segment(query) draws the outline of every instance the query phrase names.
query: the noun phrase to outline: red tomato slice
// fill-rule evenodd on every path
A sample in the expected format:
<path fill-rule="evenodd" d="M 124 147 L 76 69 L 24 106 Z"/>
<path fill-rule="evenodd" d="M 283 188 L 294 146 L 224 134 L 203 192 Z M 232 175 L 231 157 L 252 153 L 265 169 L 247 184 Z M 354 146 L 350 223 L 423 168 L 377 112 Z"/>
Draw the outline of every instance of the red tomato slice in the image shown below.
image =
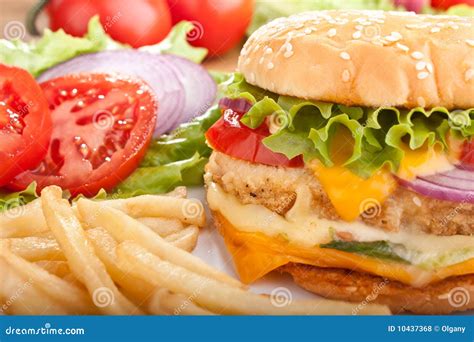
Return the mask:
<path fill-rule="evenodd" d="M 442 9 L 446 10 L 453 6 L 461 4 L 465 4 L 470 6 L 474 6 L 474 0 L 432 0 L 431 2 L 431 6 L 435 8 Z"/>
<path fill-rule="evenodd" d="M 270 134 L 268 127 L 264 124 L 254 130 L 239 122 L 244 113 L 239 113 L 231 109 L 225 109 L 221 118 L 207 131 L 206 136 L 208 142 L 212 148 L 233 157 L 251 162 L 264 164 L 267 165 L 293 167 L 303 167 L 303 161 L 301 157 L 296 157 L 290 160 L 285 155 L 271 151 L 261 141 Z"/>
<path fill-rule="evenodd" d="M 0 64 L 0 186 L 6 185 L 17 175 L 31 168 L 37 167 L 46 154 L 51 135 L 51 116 L 47 102 L 39 86 L 31 75 L 25 70 Z"/>
<path fill-rule="evenodd" d="M 462 155 L 461 160 L 463 164 L 467 164 L 470 168 L 474 168 L 474 139 L 471 139 L 471 140 L 465 143 L 463 147 Z"/>
<path fill-rule="evenodd" d="M 156 102 L 148 87 L 142 82 L 100 74 L 84 74 L 82 75 L 70 75 L 45 82 L 41 86 L 50 106 L 53 120 L 53 130 L 50 147 L 47 156 L 36 170 L 26 172 L 15 178 L 10 187 L 14 189 L 25 189 L 31 182 L 36 181 L 40 190 L 49 185 L 57 185 L 69 190 L 73 195 L 82 194 L 93 197 L 101 188 L 110 191 L 135 170 L 145 153 L 152 136 L 156 120 Z"/>

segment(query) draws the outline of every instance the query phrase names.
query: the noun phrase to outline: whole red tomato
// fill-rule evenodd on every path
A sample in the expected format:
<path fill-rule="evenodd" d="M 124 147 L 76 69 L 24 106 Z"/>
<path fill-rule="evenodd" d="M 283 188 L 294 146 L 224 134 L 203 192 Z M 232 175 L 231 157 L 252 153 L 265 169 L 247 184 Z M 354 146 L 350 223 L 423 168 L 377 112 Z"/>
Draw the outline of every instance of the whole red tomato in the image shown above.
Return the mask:
<path fill-rule="evenodd" d="M 108 34 L 114 39 L 120 42 L 136 47 L 158 43 L 167 35 L 171 28 L 171 17 L 166 0 L 74 0 L 50 0 L 46 8 L 47 13 L 49 17 L 49 25 L 52 30 L 57 30 L 62 28 L 65 32 L 75 36 L 83 36 L 87 31 L 87 25 L 91 17 L 99 14 L 101 23 Z"/>
<path fill-rule="evenodd" d="M 174 24 L 182 20 L 192 21 L 195 25 L 195 30 L 188 35 L 188 39 L 193 45 L 208 48 L 210 55 L 221 55 L 237 45 L 244 35 L 247 28 L 251 21 L 254 7 L 254 0 L 168 0 L 169 6 Z"/>
<path fill-rule="evenodd" d="M 445 10 L 451 7 L 452 6 L 460 4 L 466 4 L 472 6 L 474 6 L 474 0 L 432 0 L 431 2 L 431 6 L 435 8 L 441 9 L 445 9 Z"/>

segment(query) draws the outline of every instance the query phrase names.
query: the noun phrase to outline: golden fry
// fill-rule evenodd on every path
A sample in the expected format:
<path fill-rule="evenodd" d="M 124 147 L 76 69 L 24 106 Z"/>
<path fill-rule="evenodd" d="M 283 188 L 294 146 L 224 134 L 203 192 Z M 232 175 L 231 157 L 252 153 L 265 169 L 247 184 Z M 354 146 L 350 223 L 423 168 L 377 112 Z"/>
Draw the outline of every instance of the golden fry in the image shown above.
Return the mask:
<path fill-rule="evenodd" d="M 75 277 L 85 285 L 93 299 L 94 304 L 104 313 L 109 314 L 121 315 L 140 314 L 140 310 L 124 296 L 121 294 L 108 274 L 104 265 L 96 255 L 92 247 L 88 241 L 84 231 L 79 221 L 74 215 L 73 211 L 68 201 L 62 199 L 62 190 L 58 187 L 53 186 L 45 188 L 42 192 L 42 202 L 43 212 L 48 226 L 53 233 L 69 263 L 70 268 Z"/>
<path fill-rule="evenodd" d="M 166 260 L 171 260 L 175 263 L 185 268 L 190 269 L 199 274 L 213 278 L 234 286 L 241 287 L 243 286 L 240 282 L 229 276 L 213 268 L 198 258 L 166 242 L 149 228 L 122 212 L 113 208 L 107 207 L 96 202 L 84 199 L 79 199 L 77 206 L 82 216 L 86 217 L 87 223 L 90 227 L 101 227 L 107 230 L 117 241 L 122 242 L 126 240 L 130 240 L 135 241 L 162 258 Z"/>

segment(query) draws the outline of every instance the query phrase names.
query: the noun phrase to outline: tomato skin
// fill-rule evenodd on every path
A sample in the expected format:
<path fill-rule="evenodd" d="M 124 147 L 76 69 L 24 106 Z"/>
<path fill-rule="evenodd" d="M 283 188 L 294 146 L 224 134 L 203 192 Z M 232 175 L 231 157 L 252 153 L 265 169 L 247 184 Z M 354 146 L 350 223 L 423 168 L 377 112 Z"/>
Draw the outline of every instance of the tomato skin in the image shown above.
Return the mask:
<path fill-rule="evenodd" d="M 466 165 L 470 168 L 474 168 L 474 139 L 469 140 L 471 141 L 466 142 L 463 146 L 462 155 L 461 160 L 464 165 Z"/>
<path fill-rule="evenodd" d="M 222 116 L 206 133 L 206 138 L 209 144 L 213 149 L 233 157 L 251 162 L 274 166 L 297 167 L 302 167 L 304 164 L 301 157 L 296 157 L 290 160 L 285 155 L 271 151 L 261 142 L 264 138 L 270 135 L 270 133 L 267 126 L 263 124 L 256 129 L 252 129 L 242 124 L 239 119 L 244 115 L 236 112 L 231 109 L 225 109 Z"/>
<path fill-rule="evenodd" d="M 173 22 L 174 23 L 184 20 L 188 20 L 194 22 L 196 27 L 188 36 L 190 43 L 196 46 L 204 47 L 208 49 L 211 56 L 221 55 L 234 47 L 241 41 L 252 18 L 254 5 L 254 0 L 227 0 L 223 1 L 215 0 L 168 0 Z"/>
<path fill-rule="evenodd" d="M 23 173 L 16 177 L 8 186 L 11 190 L 23 190 L 33 181 L 37 183 L 38 191 L 49 185 L 57 185 L 70 191 L 73 196 L 80 194 L 93 197 L 100 189 L 110 191 L 134 171 L 142 159 L 151 140 L 156 121 L 156 101 L 151 91 L 142 81 L 99 74 L 81 74 L 77 75 L 69 75 L 42 83 L 41 87 L 51 108 L 53 121 L 53 130 L 50 147 L 46 156 L 38 168 Z"/>
<path fill-rule="evenodd" d="M 466 4 L 470 6 L 474 6 L 474 0 L 432 0 L 431 2 L 431 6 L 435 8 L 442 9 L 446 10 L 453 6 L 461 4 Z"/>
<path fill-rule="evenodd" d="M 52 125 L 51 115 L 48 108 L 48 104 L 39 86 L 31 75 L 25 70 L 0 64 L 0 186 L 4 186 L 17 175 L 24 171 L 37 166 L 46 154 L 51 135 Z M 12 119 L 18 115 L 21 131 L 15 131 L 11 130 Z"/>
<path fill-rule="evenodd" d="M 47 11 L 50 21 L 49 26 L 54 31 L 62 28 L 66 32 L 75 36 L 83 36 L 87 31 L 87 25 L 91 17 L 98 15 L 105 30 L 112 38 L 120 42 L 128 44 L 135 48 L 160 42 L 167 35 L 171 28 L 171 17 L 168 6 L 165 0 L 134 0 L 133 4 L 128 0 L 115 0 L 111 1 L 105 0 L 51 0 L 47 7 Z"/>

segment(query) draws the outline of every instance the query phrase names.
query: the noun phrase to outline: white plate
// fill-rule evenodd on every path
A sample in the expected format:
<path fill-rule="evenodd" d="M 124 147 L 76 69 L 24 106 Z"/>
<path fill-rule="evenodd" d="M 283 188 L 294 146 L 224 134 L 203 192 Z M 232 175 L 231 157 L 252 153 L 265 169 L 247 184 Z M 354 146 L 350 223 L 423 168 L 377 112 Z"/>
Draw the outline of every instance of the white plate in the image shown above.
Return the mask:
<path fill-rule="evenodd" d="M 211 216 L 207 207 L 204 188 L 197 188 L 188 188 L 188 197 L 201 200 L 204 204 L 206 209 L 208 220 L 207 226 L 201 232 L 196 249 L 194 250 L 193 254 L 199 257 L 209 264 L 224 272 L 237 278 L 239 278 L 234 268 L 232 259 L 225 246 L 223 239 L 213 225 Z M 273 290 L 277 293 L 293 300 L 302 299 L 313 299 L 319 297 L 301 288 L 295 284 L 290 276 L 286 274 L 282 275 L 277 272 L 273 272 L 258 281 L 250 285 L 250 289 L 256 293 L 271 294 Z M 458 314 L 462 315 L 474 315 L 474 310 Z"/>

